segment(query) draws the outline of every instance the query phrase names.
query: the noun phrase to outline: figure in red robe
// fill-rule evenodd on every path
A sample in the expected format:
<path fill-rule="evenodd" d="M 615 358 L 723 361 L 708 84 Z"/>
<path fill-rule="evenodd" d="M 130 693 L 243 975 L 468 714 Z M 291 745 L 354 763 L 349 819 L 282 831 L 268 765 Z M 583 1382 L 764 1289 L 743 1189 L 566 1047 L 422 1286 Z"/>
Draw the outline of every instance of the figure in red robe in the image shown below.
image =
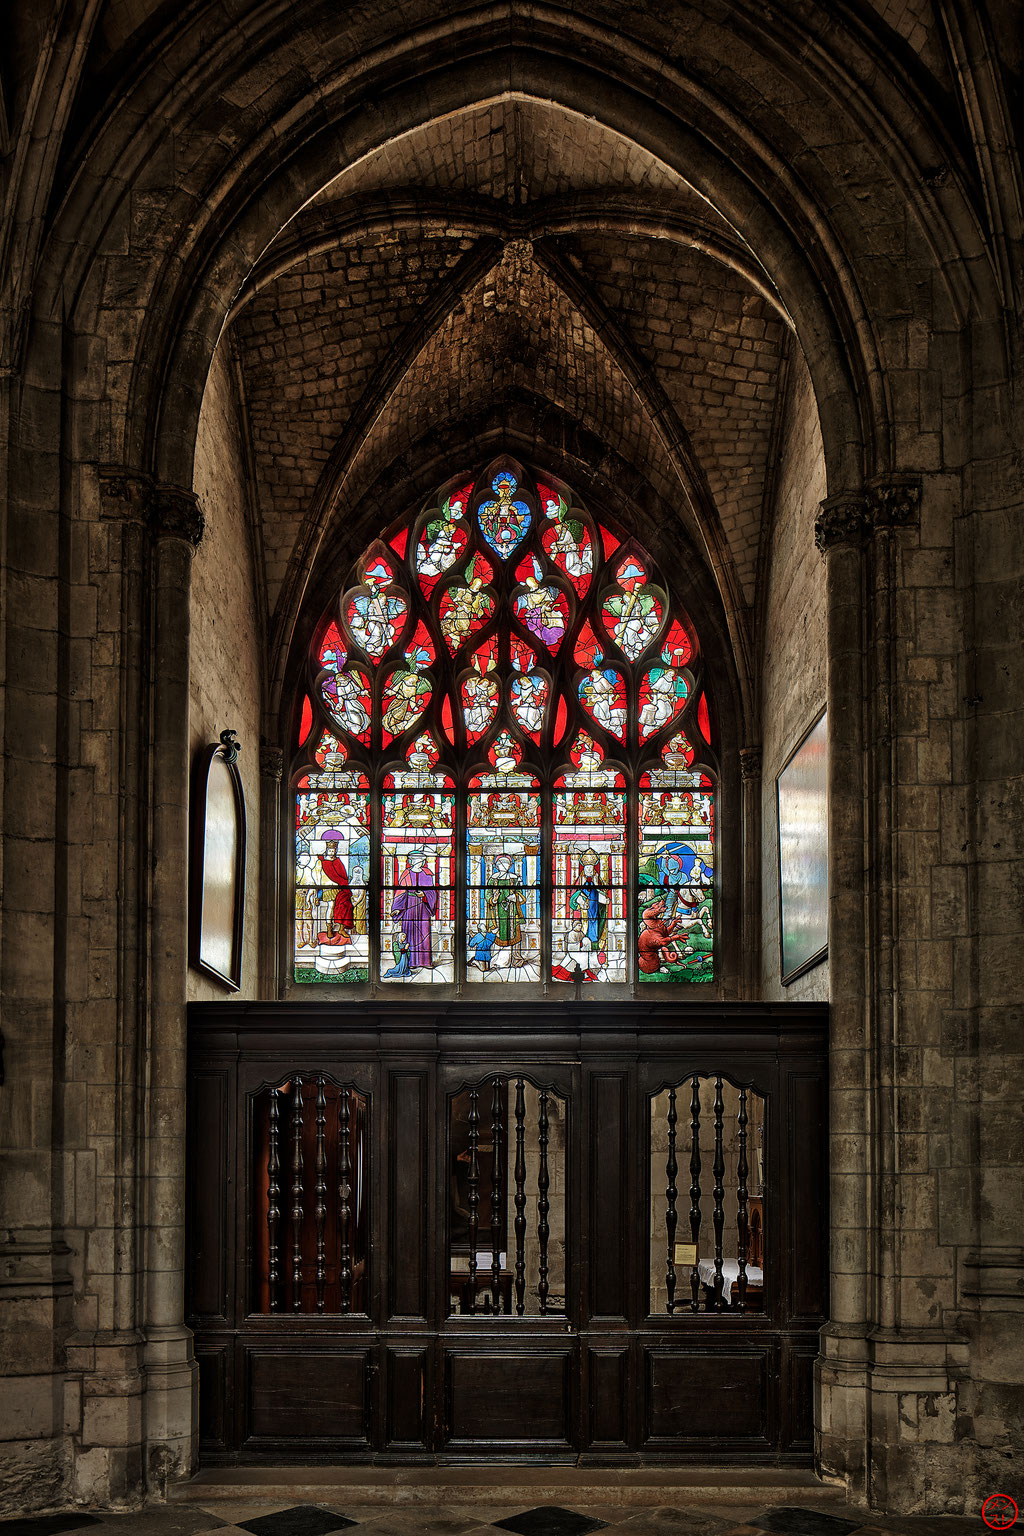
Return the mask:
<path fill-rule="evenodd" d="M 664 901 L 658 901 L 647 908 L 642 917 L 643 926 L 638 936 L 638 968 L 646 974 L 657 972 L 665 962 L 673 960 L 678 961 L 682 958 L 673 942 L 680 934 L 681 930 L 679 922 L 667 924 L 663 921 L 665 906 Z"/>
<path fill-rule="evenodd" d="M 324 854 L 320 855 L 320 863 L 325 879 L 337 887 L 334 898 L 332 914 L 325 931 L 318 934 L 317 943 L 335 946 L 342 946 L 350 942 L 353 923 L 353 908 L 348 875 L 345 865 L 338 856 L 338 843 L 342 841 L 342 834 L 336 831 L 326 831 L 323 839 L 327 847 Z"/>

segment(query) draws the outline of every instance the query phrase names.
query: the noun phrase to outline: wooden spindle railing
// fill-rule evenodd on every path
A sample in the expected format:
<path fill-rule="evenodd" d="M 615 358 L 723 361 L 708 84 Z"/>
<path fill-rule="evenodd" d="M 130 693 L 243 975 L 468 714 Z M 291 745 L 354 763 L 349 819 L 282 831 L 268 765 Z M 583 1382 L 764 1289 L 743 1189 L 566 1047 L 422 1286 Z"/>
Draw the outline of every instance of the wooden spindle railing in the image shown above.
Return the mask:
<path fill-rule="evenodd" d="M 293 1082 L 292 1109 L 292 1182 L 291 1189 L 292 1201 L 291 1212 L 292 1234 L 292 1307 L 295 1312 L 302 1309 L 302 1245 L 303 1207 L 303 1159 L 302 1138 L 303 1126 L 302 1103 L 302 1078 L 296 1075 Z"/>
<path fill-rule="evenodd" d="M 502 1311 L 501 1282 L 501 1247 L 504 1203 L 503 1156 L 503 1136 L 505 1085 L 500 1077 L 495 1077 L 492 1087 L 491 1124 L 492 1147 L 491 1204 L 491 1280 L 493 1313 L 498 1314 Z"/>
<path fill-rule="evenodd" d="M 714 1178 L 713 1201 L 713 1225 L 715 1246 L 714 1265 L 714 1309 L 719 1311 L 723 1310 L 723 1248 L 722 1243 L 724 1228 L 724 1186 L 723 1181 L 725 1168 L 724 1155 L 722 1078 L 718 1075 L 715 1079 L 714 1123 L 715 1147 L 713 1169 Z"/>
<path fill-rule="evenodd" d="M 738 1130 L 737 1192 L 737 1257 L 738 1261 L 737 1306 L 740 1312 L 746 1311 L 747 1289 L 748 1214 L 747 1210 L 748 1194 L 747 1126 L 748 1122 L 746 1090 L 742 1087 L 739 1091 Z"/>
<path fill-rule="evenodd" d="M 338 1190 L 339 1268 L 340 1307 L 342 1312 L 350 1312 L 352 1303 L 352 1256 L 350 1236 L 351 1206 L 352 1189 L 351 1184 L 352 1161 L 351 1154 L 351 1110 L 349 1089 L 343 1086 L 339 1092 Z"/>
<path fill-rule="evenodd" d="M 326 1266 L 325 1236 L 327 1187 L 326 1178 L 327 1163 L 326 1152 L 326 1101 L 325 1080 L 322 1074 L 318 1074 L 316 1104 L 315 1207 L 316 1257 L 315 1278 L 317 1311 L 323 1313 L 325 1305 Z"/>
<path fill-rule="evenodd" d="M 701 1220 L 701 1195 L 700 1114 L 700 1078 L 695 1074 L 691 1080 L 691 1105 L 690 1194 L 691 1203 L 689 1217 L 694 1256 L 690 1277 L 691 1293 L 690 1311 L 696 1312 L 699 1308 L 700 1278 L 698 1265 L 699 1239 Z"/>
<path fill-rule="evenodd" d="M 538 1294 L 541 1314 L 546 1313 L 549 1290 L 549 1272 L 548 1249 L 550 1230 L 548 1217 L 550 1209 L 549 1192 L 550 1183 L 548 1159 L 549 1136 L 548 1091 L 541 1090 L 539 1096 L 538 1136 L 539 1142 L 538 1193 L 538 1219 L 539 1271 Z"/>
<path fill-rule="evenodd" d="M 515 1190 L 514 1199 L 515 1214 L 514 1227 L 516 1247 L 514 1287 L 516 1302 L 516 1315 L 523 1316 L 525 1309 L 525 1278 L 526 1190 L 525 1125 L 525 1083 L 523 1077 L 518 1077 L 516 1085 L 515 1115 L 516 1137 L 516 1149 L 514 1169 Z"/>
<path fill-rule="evenodd" d="M 281 1168 L 280 1149 L 280 1110 L 279 1106 L 280 1090 L 274 1087 L 270 1091 L 268 1144 L 268 1200 L 267 1215 L 268 1237 L 268 1303 L 270 1311 L 277 1311 L 279 1304 L 280 1264 L 280 1200 L 281 1196 L 280 1175 Z"/>
<path fill-rule="evenodd" d="M 480 1174 L 479 1169 L 479 1124 L 478 1091 L 475 1087 L 470 1090 L 469 1099 L 468 1133 L 469 1151 L 468 1194 L 469 1258 L 469 1276 L 467 1290 L 469 1313 L 475 1313 L 477 1296 L 477 1249 L 479 1237 Z"/>

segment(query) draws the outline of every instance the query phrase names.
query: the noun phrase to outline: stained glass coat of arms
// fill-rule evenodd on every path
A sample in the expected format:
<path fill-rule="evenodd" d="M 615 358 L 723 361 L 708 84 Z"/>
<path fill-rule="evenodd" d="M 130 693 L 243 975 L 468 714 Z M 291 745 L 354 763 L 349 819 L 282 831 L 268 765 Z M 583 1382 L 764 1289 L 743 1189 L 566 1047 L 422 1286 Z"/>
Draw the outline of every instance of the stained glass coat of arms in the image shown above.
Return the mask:
<path fill-rule="evenodd" d="M 580 505 L 565 484 L 534 480 L 523 466 L 503 456 L 476 477 L 458 476 L 421 513 L 387 529 L 357 563 L 348 586 L 313 634 L 294 769 L 294 978 L 300 983 L 527 985 L 707 983 L 715 976 L 716 762 L 711 744 L 713 712 L 696 636 L 644 549 Z"/>

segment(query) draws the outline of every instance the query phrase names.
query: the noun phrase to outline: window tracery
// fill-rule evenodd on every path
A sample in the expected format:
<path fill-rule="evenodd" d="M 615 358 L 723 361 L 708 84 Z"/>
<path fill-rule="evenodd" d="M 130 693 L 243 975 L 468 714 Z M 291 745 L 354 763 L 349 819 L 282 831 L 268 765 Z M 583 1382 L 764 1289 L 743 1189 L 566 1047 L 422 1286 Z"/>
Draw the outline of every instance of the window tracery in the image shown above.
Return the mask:
<path fill-rule="evenodd" d="M 535 480 L 504 456 L 473 481 L 463 480 L 420 515 L 390 529 L 357 563 L 354 583 L 316 629 L 301 719 L 295 789 L 294 975 L 297 981 L 480 983 L 707 982 L 714 978 L 715 766 L 698 639 L 639 543 L 597 520 L 562 487 Z"/>

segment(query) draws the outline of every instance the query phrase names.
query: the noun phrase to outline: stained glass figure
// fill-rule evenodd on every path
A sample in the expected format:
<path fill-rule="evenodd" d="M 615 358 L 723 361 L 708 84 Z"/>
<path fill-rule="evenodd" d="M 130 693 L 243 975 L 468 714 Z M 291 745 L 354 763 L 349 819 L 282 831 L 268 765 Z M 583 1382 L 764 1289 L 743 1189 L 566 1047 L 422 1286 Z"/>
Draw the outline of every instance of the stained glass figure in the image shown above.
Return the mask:
<path fill-rule="evenodd" d="M 625 780 L 619 771 L 603 764 L 601 748 L 582 731 L 573 743 L 570 768 L 556 778 L 553 796 L 553 851 L 552 979 L 556 981 L 625 981 L 627 976 Z"/>
<path fill-rule="evenodd" d="M 346 625 L 353 640 L 375 663 L 394 645 L 402 630 L 409 611 L 406 599 L 393 585 L 394 572 L 389 562 L 381 555 L 370 559 L 365 565 L 362 585 L 347 596 L 344 606 Z"/>
<path fill-rule="evenodd" d="M 470 782 L 467 806 L 467 981 L 494 982 L 540 981 L 540 786 L 534 774 L 520 769 L 512 753 L 497 754 L 494 771 L 475 776 Z"/>
<path fill-rule="evenodd" d="M 537 484 L 542 506 L 549 520 L 541 535 L 542 546 L 550 559 L 572 584 L 580 598 L 584 597 L 591 582 L 594 565 L 593 544 L 585 523 L 577 516 L 573 516 L 564 497 L 542 484 Z"/>
<path fill-rule="evenodd" d="M 452 981 L 454 977 L 454 905 L 453 878 L 454 783 L 447 774 L 431 768 L 429 752 L 410 749 L 406 767 L 384 776 L 381 808 L 381 919 L 380 980 L 420 982 Z"/>
<path fill-rule="evenodd" d="M 323 747 L 323 770 L 301 778 L 296 799 L 295 854 L 295 979 L 299 982 L 357 982 L 369 980 L 369 951 L 367 893 L 370 860 L 368 781 L 362 773 L 344 768 L 345 757 L 340 745 L 329 737 Z"/>
<path fill-rule="evenodd" d="M 569 610 L 565 595 L 554 585 L 540 583 L 535 575 L 526 577 L 527 590 L 515 599 L 515 612 L 521 623 L 552 653 L 556 653 L 565 635 L 568 623 Z"/>
<path fill-rule="evenodd" d="M 602 607 L 602 620 L 608 633 L 630 661 L 637 661 L 660 630 L 664 608 L 660 596 L 650 589 L 646 569 L 633 555 L 627 555 L 614 571 L 620 590 L 605 598 Z"/>
<path fill-rule="evenodd" d="M 465 572 L 466 582 L 447 587 L 442 597 L 439 610 L 440 626 L 450 652 L 454 655 L 468 638 L 483 626 L 495 611 L 494 596 L 483 588 L 493 578 L 493 570 L 481 556 L 476 556 Z"/>
<path fill-rule="evenodd" d="M 501 471 L 491 480 L 495 498 L 484 502 L 479 508 L 477 516 L 481 533 L 492 549 L 504 560 L 508 559 L 525 537 L 531 522 L 530 510 L 524 501 L 515 497 L 518 484 L 516 477 L 508 471 Z"/>
<path fill-rule="evenodd" d="M 406 667 L 392 672 L 385 682 L 382 698 L 382 740 L 385 745 L 412 727 L 421 716 L 432 695 L 431 682 L 420 670 L 428 658 L 421 652 L 411 650 L 406 657 Z"/>
<path fill-rule="evenodd" d="M 479 653 L 473 657 L 474 671 L 463 677 L 460 686 L 464 722 L 468 743 L 473 744 L 488 730 L 496 715 L 500 700 L 500 687 L 492 673 L 494 661 L 488 654 L 485 658 Z"/>
<path fill-rule="evenodd" d="M 678 766 L 681 754 L 667 750 L 661 764 L 641 776 L 639 802 L 640 826 L 637 932 L 638 979 L 643 982 L 707 982 L 713 978 L 713 925 L 714 802 L 712 782 L 705 774 Z"/>
<path fill-rule="evenodd" d="M 593 666 L 578 682 L 578 694 L 581 705 L 596 723 L 621 741 L 625 741 L 626 727 L 626 694 L 624 678 L 618 670 L 604 664 L 603 653 L 599 650 L 595 652 Z"/>
<path fill-rule="evenodd" d="M 448 499 L 437 515 L 429 519 L 423 529 L 416 549 L 415 569 L 425 595 L 429 597 L 441 576 L 459 562 L 468 544 L 468 531 L 464 520 L 466 507 L 473 486 L 469 485 Z"/>
<path fill-rule="evenodd" d="M 669 664 L 670 657 L 663 651 L 661 664 L 650 667 L 641 676 L 638 692 L 640 739 L 644 741 L 663 728 L 681 712 L 689 695 L 689 683 L 683 671 Z"/>
<path fill-rule="evenodd" d="M 544 674 L 533 672 L 514 676 L 509 687 L 510 708 L 518 724 L 535 742 L 539 742 L 550 692 L 550 683 Z"/>
<path fill-rule="evenodd" d="M 333 670 L 322 680 L 321 695 L 326 706 L 338 726 L 365 744 L 369 744 L 371 717 L 371 690 L 369 680 L 365 674 L 355 667 L 344 670 Z M 325 665 L 330 665 L 324 656 Z"/>

